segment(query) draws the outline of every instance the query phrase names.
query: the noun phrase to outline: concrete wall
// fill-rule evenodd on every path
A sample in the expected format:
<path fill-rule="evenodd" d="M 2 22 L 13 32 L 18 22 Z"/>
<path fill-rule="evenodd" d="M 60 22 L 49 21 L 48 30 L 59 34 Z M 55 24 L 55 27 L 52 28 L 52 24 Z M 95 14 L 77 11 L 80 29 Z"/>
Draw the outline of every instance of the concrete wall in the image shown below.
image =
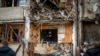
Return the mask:
<path fill-rule="evenodd" d="M 7 7 L 3 8 L 0 8 L 0 21 L 4 21 L 5 19 L 5 21 L 14 20 L 23 20 L 24 18 L 23 12 L 23 8 L 19 7 Z"/>
<path fill-rule="evenodd" d="M 90 45 L 92 41 L 93 42 L 95 40 L 99 40 L 100 42 L 100 25 L 99 27 L 100 24 L 96 24 L 93 22 L 89 23 L 84 23 L 83 28 L 83 41 L 88 42 Z"/>

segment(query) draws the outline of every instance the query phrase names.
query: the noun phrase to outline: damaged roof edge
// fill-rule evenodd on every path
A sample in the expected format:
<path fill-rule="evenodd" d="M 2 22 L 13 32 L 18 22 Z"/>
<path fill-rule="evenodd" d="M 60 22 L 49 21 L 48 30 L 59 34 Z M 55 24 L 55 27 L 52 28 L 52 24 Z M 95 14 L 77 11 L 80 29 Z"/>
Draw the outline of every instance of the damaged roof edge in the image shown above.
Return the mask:
<path fill-rule="evenodd" d="M 19 22 L 17 23 L 21 22 L 25 22 L 25 20 L 3 20 L 1 21 L 0 19 L 0 24 L 7 23 L 16 23 Z"/>
<path fill-rule="evenodd" d="M 56 23 L 54 24 L 62 23 L 60 24 L 64 23 L 63 24 L 70 22 L 73 22 L 73 19 L 69 19 L 67 20 L 36 20 L 38 21 L 34 20 L 36 21 L 32 20 L 30 21 L 33 23 L 51 23 L 49 24 Z"/>

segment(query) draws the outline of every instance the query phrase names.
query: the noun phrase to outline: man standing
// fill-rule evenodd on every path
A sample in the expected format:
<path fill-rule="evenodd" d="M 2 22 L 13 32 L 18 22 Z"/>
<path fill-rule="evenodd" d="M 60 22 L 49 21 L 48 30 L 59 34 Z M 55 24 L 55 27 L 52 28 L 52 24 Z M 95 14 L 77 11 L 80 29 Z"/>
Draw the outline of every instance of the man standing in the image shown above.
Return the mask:
<path fill-rule="evenodd" d="M 0 56 L 16 56 L 16 54 L 12 49 L 7 46 L 4 45 L 1 39 L 0 40 Z"/>
<path fill-rule="evenodd" d="M 94 41 L 93 43 L 93 47 L 89 49 L 85 52 L 84 56 L 100 56 L 100 41 Z"/>
<path fill-rule="evenodd" d="M 52 42 L 52 35 L 51 31 L 49 31 L 46 36 L 46 40 L 50 42 Z"/>

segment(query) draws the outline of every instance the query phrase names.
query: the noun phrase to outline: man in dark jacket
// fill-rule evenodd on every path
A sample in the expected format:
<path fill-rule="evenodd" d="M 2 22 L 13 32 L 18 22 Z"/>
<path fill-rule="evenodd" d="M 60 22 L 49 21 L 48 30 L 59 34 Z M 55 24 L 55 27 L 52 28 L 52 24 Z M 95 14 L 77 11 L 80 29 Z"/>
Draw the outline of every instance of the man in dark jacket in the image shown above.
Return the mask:
<path fill-rule="evenodd" d="M 2 41 L 0 39 L 0 56 L 16 56 L 16 54 L 12 49 L 7 46 L 3 45 Z"/>
<path fill-rule="evenodd" d="M 84 56 L 100 56 L 100 42 L 99 41 L 95 41 L 93 44 L 93 48 L 88 49 L 85 53 Z"/>
<path fill-rule="evenodd" d="M 46 36 L 46 40 L 50 42 L 52 42 L 53 38 L 52 40 L 52 33 L 53 32 L 49 31 Z"/>

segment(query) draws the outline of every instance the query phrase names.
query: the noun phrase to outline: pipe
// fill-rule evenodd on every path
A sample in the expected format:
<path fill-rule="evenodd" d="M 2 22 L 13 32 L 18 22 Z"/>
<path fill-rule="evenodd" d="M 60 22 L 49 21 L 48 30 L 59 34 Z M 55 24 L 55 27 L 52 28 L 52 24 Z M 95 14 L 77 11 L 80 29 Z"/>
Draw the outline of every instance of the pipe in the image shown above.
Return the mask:
<path fill-rule="evenodd" d="M 77 30 L 76 23 L 78 22 L 74 22 L 73 25 L 73 32 L 72 37 L 73 49 L 73 56 L 76 56 L 76 52 L 77 40 Z"/>
<path fill-rule="evenodd" d="M 26 9 L 25 11 L 25 49 L 27 52 L 28 48 L 28 44 L 30 36 L 30 18 L 26 15 L 27 13 Z"/>
<path fill-rule="evenodd" d="M 73 33 L 72 37 L 73 49 L 73 56 L 76 56 L 76 52 L 77 44 L 78 40 L 77 42 L 78 36 L 78 18 L 79 20 L 78 16 L 79 18 L 78 7 L 78 2 L 80 1 L 76 0 L 73 0 L 73 5 L 75 6 L 76 12 L 76 16 L 74 20 L 73 27 Z"/>
<path fill-rule="evenodd" d="M 29 8 L 30 10 L 30 0 L 27 0 L 27 4 L 24 9 L 25 22 L 25 36 L 23 37 L 25 37 L 24 41 L 25 45 L 25 52 L 27 52 L 29 47 L 28 48 L 29 44 L 28 46 L 30 38 L 30 16 L 29 18 L 30 13 Z"/>

